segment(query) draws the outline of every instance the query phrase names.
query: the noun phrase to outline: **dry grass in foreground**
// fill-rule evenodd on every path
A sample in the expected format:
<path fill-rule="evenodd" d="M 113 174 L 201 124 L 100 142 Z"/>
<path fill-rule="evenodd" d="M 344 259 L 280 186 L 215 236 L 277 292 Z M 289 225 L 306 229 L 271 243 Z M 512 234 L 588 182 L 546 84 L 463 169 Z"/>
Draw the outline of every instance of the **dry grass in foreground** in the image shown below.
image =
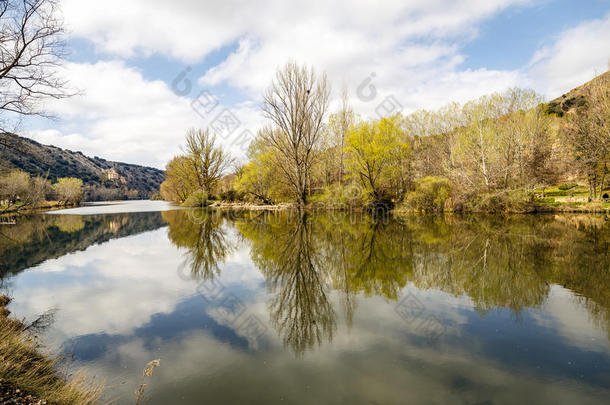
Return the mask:
<path fill-rule="evenodd" d="M 0 294 L 0 378 L 3 383 L 51 404 L 64 405 L 80 405 L 95 404 L 102 392 L 102 385 L 89 383 L 81 373 L 68 378 L 63 377 L 58 371 L 58 359 L 40 352 L 40 346 L 36 341 L 24 328 L 22 323 L 14 319 L 7 317 L 8 313 L 5 307 L 9 299 Z"/>

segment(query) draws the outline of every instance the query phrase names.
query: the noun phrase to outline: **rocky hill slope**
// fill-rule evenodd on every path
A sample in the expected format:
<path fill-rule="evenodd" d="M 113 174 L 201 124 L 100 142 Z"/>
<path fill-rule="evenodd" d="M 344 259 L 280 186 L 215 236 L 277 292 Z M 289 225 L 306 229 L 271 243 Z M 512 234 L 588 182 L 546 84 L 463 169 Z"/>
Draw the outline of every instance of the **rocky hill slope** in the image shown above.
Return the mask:
<path fill-rule="evenodd" d="M 110 161 L 97 157 L 88 157 L 80 152 L 76 152 L 48 145 L 43 145 L 33 140 L 8 133 L 0 133 L 0 172 L 16 168 L 23 170 L 33 175 L 47 176 L 52 182 L 61 177 L 76 177 L 82 179 L 85 186 L 86 198 L 92 200 L 126 198 L 148 198 L 154 193 L 158 192 L 160 184 L 164 179 L 164 171 L 155 168 Z"/>

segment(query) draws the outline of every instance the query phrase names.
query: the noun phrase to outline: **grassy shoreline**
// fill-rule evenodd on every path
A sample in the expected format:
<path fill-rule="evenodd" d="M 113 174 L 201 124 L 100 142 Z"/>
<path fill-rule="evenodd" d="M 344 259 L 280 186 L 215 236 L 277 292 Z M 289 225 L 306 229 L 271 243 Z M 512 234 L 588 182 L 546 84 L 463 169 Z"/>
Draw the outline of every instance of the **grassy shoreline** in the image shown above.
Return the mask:
<path fill-rule="evenodd" d="M 594 202 L 589 202 L 585 203 L 560 203 L 552 204 L 532 203 L 526 208 L 509 208 L 502 211 L 492 212 L 484 210 L 474 210 L 458 211 L 462 213 L 501 214 L 501 213 L 514 214 L 579 213 L 602 214 L 610 214 L 610 203 Z M 285 203 L 270 205 L 255 204 L 240 202 L 214 202 L 207 207 L 209 208 L 223 210 L 271 211 L 276 211 L 298 209 L 298 205 L 289 203 Z M 360 207 L 331 206 L 316 204 L 308 204 L 303 208 L 307 211 L 365 211 L 365 208 Z M 399 214 L 418 213 L 418 210 L 398 206 L 390 210 L 390 212 Z M 448 213 L 459 212 L 453 210 L 446 210 L 442 212 Z"/>
<path fill-rule="evenodd" d="M 102 393 L 102 386 L 92 384 L 81 374 L 77 374 L 68 378 L 60 374 L 57 367 L 59 359 L 51 355 L 43 353 L 36 337 L 28 331 L 23 323 L 16 319 L 9 317 L 10 312 L 6 307 L 11 302 L 7 296 L 0 294 L 0 403 L 44 403 L 62 405 L 87 405 L 96 403 Z"/>
<path fill-rule="evenodd" d="M 448 213 L 456 212 L 467 213 L 476 213 L 495 214 L 502 213 L 525 214 L 550 213 L 577 213 L 610 214 L 610 203 L 598 201 L 589 202 L 575 201 L 524 202 L 527 207 L 509 207 L 504 210 L 493 211 L 485 210 L 462 210 L 458 211 L 449 209 L 441 212 Z M 259 204 L 240 201 L 236 202 L 222 201 L 214 201 L 206 207 L 209 208 L 223 210 L 272 211 L 298 209 L 297 203 Z M 74 205 L 50 204 L 23 210 L 4 211 L 0 213 L 0 218 L 5 217 L 26 215 L 49 210 L 58 210 L 76 207 Z M 318 203 L 310 203 L 303 208 L 307 211 L 366 211 L 366 207 L 356 206 L 347 206 Z M 401 206 L 396 206 L 389 211 L 400 214 L 417 213 L 421 211 Z"/>
<path fill-rule="evenodd" d="M 34 207 L 23 208 L 19 207 L 14 207 L 4 208 L 0 207 L 0 216 L 9 215 L 18 215 L 29 214 L 48 210 L 68 208 L 72 208 L 78 205 L 70 204 L 66 205 L 57 201 L 47 201 L 43 203 Z"/>

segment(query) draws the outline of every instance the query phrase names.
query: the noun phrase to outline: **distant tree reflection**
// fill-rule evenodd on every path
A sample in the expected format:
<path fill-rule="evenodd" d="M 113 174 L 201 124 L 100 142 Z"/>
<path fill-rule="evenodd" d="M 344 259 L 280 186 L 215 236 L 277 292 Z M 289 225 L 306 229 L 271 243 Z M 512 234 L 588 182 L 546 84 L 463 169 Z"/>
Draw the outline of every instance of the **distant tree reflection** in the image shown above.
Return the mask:
<path fill-rule="evenodd" d="M 293 213 L 274 218 L 276 221 L 240 223 L 240 229 L 252 243 L 252 255 L 253 259 L 266 278 L 268 288 L 274 295 L 269 305 L 271 321 L 286 345 L 290 347 L 298 356 L 326 340 L 331 341 L 336 329 L 336 315 L 329 299 L 328 271 L 318 252 L 312 232 L 313 226 L 306 214 Z"/>
<path fill-rule="evenodd" d="M 184 265 L 190 269 L 191 277 L 197 280 L 213 280 L 220 272 L 220 265 L 232 251 L 234 247 L 232 241 L 228 238 L 227 231 L 224 225 L 225 220 L 221 212 L 214 212 L 203 209 L 164 211 L 162 215 L 169 225 L 168 236 L 171 242 L 177 246 L 187 250 Z"/>

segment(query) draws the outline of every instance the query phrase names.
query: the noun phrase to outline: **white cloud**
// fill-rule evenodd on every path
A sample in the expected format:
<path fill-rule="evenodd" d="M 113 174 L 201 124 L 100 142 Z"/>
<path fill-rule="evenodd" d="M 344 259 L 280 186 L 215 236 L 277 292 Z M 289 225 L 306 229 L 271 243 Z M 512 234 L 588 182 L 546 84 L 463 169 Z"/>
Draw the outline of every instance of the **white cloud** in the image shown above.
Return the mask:
<path fill-rule="evenodd" d="M 55 259 L 51 259 L 21 274 L 14 281 L 14 303 L 11 308 L 19 318 L 33 319 L 50 308 L 59 308 L 54 326 L 60 333 L 61 338 L 67 339 L 81 335 L 92 334 L 102 331 L 113 334 L 131 334 L 137 328 L 149 322 L 155 313 L 171 313 L 182 299 L 196 293 L 197 281 L 180 275 L 178 270 L 186 258 L 183 250 L 176 247 L 167 240 L 167 227 L 157 230 L 110 241 Z M 261 288 L 264 279 L 257 269 L 251 265 L 247 247 L 241 246 L 220 265 L 223 271 L 218 280 L 226 287 L 237 285 L 254 289 Z M 43 272 L 47 282 L 42 284 L 31 281 L 40 277 Z M 232 238 L 236 238 L 236 233 L 230 230 Z"/>
<path fill-rule="evenodd" d="M 550 98 L 558 97 L 563 93 L 586 82 L 595 76 L 608 70 L 610 61 L 610 13 L 602 18 L 582 23 L 577 26 L 564 31 L 557 37 L 553 43 L 542 48 L 535 53 L 530 63 L 531 69 L 531 77 L 534 83 L 538 83 L 539 90 Z"/>
<path fill-rule="evenodd" d="M 377 86 L 380 94 L 393 94 L 411 108 L 439 106 L 436 97 L 427 98 L 427 94 L 443 93 L 447 86 L 436 87 L 435 81 L 452 75 L 463 58 L 456 44 L 477 35 L 477 23 L 510 6 L 531 3 L 531 0 L 473 0 L 458 2 L 443 0 L 389 1 L 384 2 L 356 1 L 325 2 L 321 0 L 286 4 L 278 0 L 255 3 L 241 0 L 200 2 L 187 0 L 175 2 L 134 0 L 127 5 L 113 0 L 97 5 L 75 0 L 66 0 L 64 6 L 67 21 L 74 35 L 91 40 L 103 51 L 122 56 L 161 54 L 189 63 L 200 60 L 214 50 L 237 43 L 237 49 L 203 76 L 200 82 L 204 85 L 226 84 L 243 91 L 249 98 L 257 100 L 270 81 L 277 67 L 289 60 L 310 64 L 326 72 L 338 89 L 344 83 L 354 90 L 363 79 L 373 71 L 377 74 Z M 479 70 L 468 72 L 469 76 L 481 74 L 483 81 L 492 74 L 499 79 L 491 90 L 503 85 L 514 85 L 514 75 Z M 459 98 L 472 98 L 490 90 L 465 83 L 460 90 Z M 376 104 L 356 105 L 367 115 L 372 114 Z M 419 92 L 416 106 L 408 97 L 418 87 L 427 87 Z"/>
<path fill-rule="evenodd" d="M 39 141 L 110 159 L 161 167 L 176 153 L 187 128 L 210 124 L 192 110 L 189 98 L 176 95 L 166 82 L 146 79 L 139 70 L 131 67 L 129 57 L 157 54 L 190 65 L 204 61 L 216 49 L 221 59 L 198 79 L 202 87 L 216 86 L 224 92 L 242 94 L 247 101 L 229 106 L 243 124 L 238 132 L 246 128 L 254 132 L 263 122 L 258 106 L 262 93 L 270 82 L 277 67 L 289 60 L 310 64 L 327 73 L 337 95 L 343 85 L 347 85 L 355 110 L 366 117 L 376 116 L 375 109 L 387 97 L 393 95 L 407 113 L 420 108 L 435 109 L 451 101 L 461 102 L 513 86 L 532 87 L 551 98 L 590 79 L 605 69 L 610 53 L 610 15 L 566 30 L 534 54 L 529 65 L 517 70 L 463 69 L 461 65 L 467 56 L 461 53 L 461 45 L 477 36 L 480 23 L 508 7 L 528 5 L 537 0 L 473 0 L 458 2 L 441 0 L 388 1 L 384 2 L 354 1 L 327 2 L 320 0 L 299 3 L 270 0 L 263 3 L 238 0 L 201 2 L 193 0 L 173 1 L 149 0 L 90 2 L 63 0 L 63 7 L 66 23 L 72 36 L 90 41 L 114 60 L 94 63 L 73 63 L 66 66 L 73 86 L 84 90 L 81 96 L 52 103 L 51 109 L 64 120 L 51 130 L 33 129 L 28 135 Z M 359 85 L 372 74 L 377 96 L 370 102 L 357 97 Z M 222 140 L 235 154 L 243 156 L 243 151 L 230 138 Z"/>
<path fill-rule="evenodd" d="M 198 60 L 212 51 L 249 34 L 265 42 L 309 38 L 308 48 L 322 51 L 344 39 L 348 39 L 347 47 L 358 46 L 356 40 L 362 37 L 379 44 L 423 36 L 442 37 L 476 33 L 475 22 L 512 4 L 524 3 L 528 0 L 470 0 L 458 2 L 447 0 L 422 0 L 371 2 L 366 0 L 329 2 L 321 0 L 288 3 L 278 0 L 255 2 L 244 0 L 217 0 L 202 2 L 195 0 L 172 1 L 150 0 L 87 2 L 80 0 L 64 0 L 63 8 L 68 27 L 75 35 L 91 40 L 103 51 L 124 56 L 140 54 L 160 53 L 186 61 Z"/>
<path fill-rule="evenodd" d="M 477 22 L 510 5 L 525 2 L 474 2 L 421 1 L 409 2 L 358 3 L 354 6 L 345 5 L 341 10 L 328 6 L 317 13 L 305 9 L 296 20 L 290 15 L 275 19 L 272 26 L 254 27 L 254 31 L 243 36 L 236 50 L 222 62 L 211 69 L 199 80 L 202 85 L 214 85 L 225 83 L 243 90 L 251 97 L 259 97 L 271 80 L 277 67 L 289 60 L 310 64 L 326 72 L 338 91 L 343 84 L 348 86 L 355 109 L 366 116 L 373 116 L 375 108 L 385 96 L 392 95 L 409 111 L 419 108 L 436 108 L 451 100 L 464 101 L 491 91 L 501 90 L 518 84 L 514 72 L 496 72 L 483 69 L 459 73 L 457 68 L 464 58 L 457 44 L 476 35 Z M 369 102 L 361 102 L 356 96 L 356 88 L 370 73 L 375 73 L 375 84 L 379 97 Z M 458 78 L 454 85 L 447 85 L 447 78 Z M 455 94 L 447 91 L 458 89 Z M 440 100 L 438 94 L 444 95 Z"/>
<path fill-rule="evenodd" d="M 101 62 L 91 64 L 69 63 L 65 68 L 65 73 L 70 79 L 71 85 L 82 90 L 82 94 L 71 98 L 53 101 L 47 108 L 61 119 L 59 123 L 60 129 L 27 131 L 28 136 L 42 143 L 80 151 L 91 156 L 95 155 L 109 159 L 154 166 L 162 168 L 173 155 L 179 152 L 179 146 L 183 141 L 184 134 L 189 127 L 206 125 L 205 121 L 191 107 L 191 99 L 179 96 L 163 81 L 150 81 L 145 79 L 140 72 L 120 61 Z M 234 111 L 245 124 L 252 124 L 254 106 L 244 105 Z M 231 148 L 230 142 L 225 142 L 226 147 Z M 240 152 L 233 146 L 233 153 Z"/>

